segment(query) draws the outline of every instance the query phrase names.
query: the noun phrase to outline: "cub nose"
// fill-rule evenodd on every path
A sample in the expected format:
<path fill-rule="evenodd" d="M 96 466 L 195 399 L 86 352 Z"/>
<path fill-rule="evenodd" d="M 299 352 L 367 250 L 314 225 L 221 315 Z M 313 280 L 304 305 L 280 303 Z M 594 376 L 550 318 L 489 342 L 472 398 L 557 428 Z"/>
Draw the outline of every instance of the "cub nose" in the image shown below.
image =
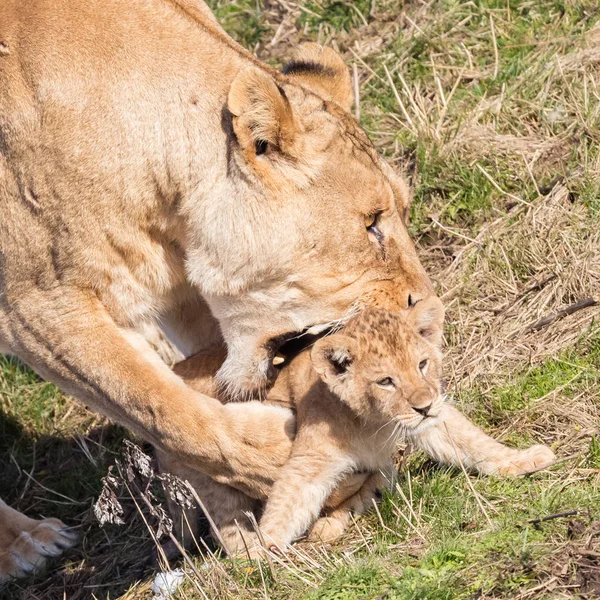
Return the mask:
<path fill-rule="evenodd" d="M 407 305 L 409 308 L 413 306 L 423 299 L 423 295 L 418 292 L 414 291 L 410 293 L 409 292 L 407 299 Z"/>
<path fill-rule="evenodd" d="M 425 417 L 427 417 L 431 408 L 432 404 L 431 403 L 423 407 L 413 407 L 414 410 Z"/>
<path fill-rule="evenodd" d="M 433 404 L 433 400 L 432 396 L 427 389 L 423 388 L 419 388 L 412 393 L 409 399 L 410 404 L 413 409 L 418 413 L 426 417 L 428 416 Z"/>

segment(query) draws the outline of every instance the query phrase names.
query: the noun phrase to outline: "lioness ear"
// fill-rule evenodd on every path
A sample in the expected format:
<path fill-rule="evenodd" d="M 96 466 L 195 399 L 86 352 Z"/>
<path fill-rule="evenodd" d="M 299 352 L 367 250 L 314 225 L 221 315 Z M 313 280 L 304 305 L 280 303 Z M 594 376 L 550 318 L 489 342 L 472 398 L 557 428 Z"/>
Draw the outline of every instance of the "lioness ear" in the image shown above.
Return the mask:
<path fill-rule="evenodd" d="M 336 334 L 319 339 L 314 345 L 311 352 L 311 359 L 313 367 L 316 371 L 328 385 L 334 385 L 343 381 L 349 370 L 358 357 L 358 345 L 355 340 L 347 336 L 339 334 Z"/>
<path fill-rule="evenodd" d="M 315 43 L 307 43 L 298 47 L 291 59 L 283 68 L 282 72 L 287 75 L 294 81 L 299 83 L 326 100 L 332 100 L 338 103 L 346 110 L 350 110 L 353 100 L 352 84 L 348 69 L 340 55 L 332 49 Z"/>
<path fill-rule="evenodd" d="M 239 73 L 232 83 L 228 97 L 228 108 L 233 116 L 233 126 L 234 132 L 243 151 L 253 156 L 265 154 L 270 147 L 283 152 L 289 151 L 293 145 L 295 134 L 294 120 L 290 104 L 284 92 L 277 84 L 273 77 L 266 72 L 257 68 L 251 67 Z"/>
<path fill-rule="evenodd" d="M 443 326 L 445 310 L 443 304 L 439 298 L 435 296 L 431 296 L 418 302 L 414 306 L 409 308 L 411 321 L 420 334 L 432 343 L 438 346 L 441 344 L 443 333 Z"/>

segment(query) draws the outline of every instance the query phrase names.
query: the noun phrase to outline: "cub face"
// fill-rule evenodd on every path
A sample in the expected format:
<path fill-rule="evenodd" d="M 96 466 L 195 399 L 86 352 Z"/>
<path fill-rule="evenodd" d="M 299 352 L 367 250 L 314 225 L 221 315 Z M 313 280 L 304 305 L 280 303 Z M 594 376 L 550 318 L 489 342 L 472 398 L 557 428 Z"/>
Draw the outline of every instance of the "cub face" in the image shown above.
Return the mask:
<path fill-rule="evenodd" d="M 351 320 L 341 333 L 322 338 L 314 345 L 311 355 L 312 365 L 333 393 L 349 406 L 358 417 L 377 426 L 393 421 L 406 430 L 413 430 L 438 414 L 442 403 L 441 388 L 442 363 L 440 349 L 443 329 L 444 307 L 438 298 L 430 297 L 407 309 L 394 313 L 379 309 L 367 308 Z"/>

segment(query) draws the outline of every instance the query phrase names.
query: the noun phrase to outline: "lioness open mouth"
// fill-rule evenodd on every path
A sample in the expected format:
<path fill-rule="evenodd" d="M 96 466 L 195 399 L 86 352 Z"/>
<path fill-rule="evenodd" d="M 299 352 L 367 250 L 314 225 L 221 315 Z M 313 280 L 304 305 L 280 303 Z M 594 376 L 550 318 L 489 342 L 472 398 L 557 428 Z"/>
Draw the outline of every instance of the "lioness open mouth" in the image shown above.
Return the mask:
<path fill-rule="evenodd" d="M 266 345 L 270 363 L 275 367 L 279 369 L 297 355 L 303 350 L 311 346 L 319 339 L 333 332 L 335 326 L 328 322 L 327 324 L 315 325 L 305 329 L 301 332 L 295 331 L 280 335 L 270 339 Z"/>

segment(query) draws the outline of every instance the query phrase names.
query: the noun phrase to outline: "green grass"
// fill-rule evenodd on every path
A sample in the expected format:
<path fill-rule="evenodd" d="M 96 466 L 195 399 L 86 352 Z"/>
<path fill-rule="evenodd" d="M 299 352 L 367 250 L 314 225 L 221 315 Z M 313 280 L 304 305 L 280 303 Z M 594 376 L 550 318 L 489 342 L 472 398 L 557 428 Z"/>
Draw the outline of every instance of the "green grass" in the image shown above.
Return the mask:
<path fill-rule="evenodd" d="M 302 12 L 297 24 L 301 26 L 307 26 L 312 30 L 318 30 L 319 26 L 326 25 L 337 31 L 348 31 L 366 22 L 371 6 L 370 0 L 359 0 L 355 2 L 345 2 L 337 0 L 324 0 L 319 1 L 310 1 L 302 3 Z"/>
<path fill-rule="evenodd" d="M 537 365 L 507 374 L 502 386 L 490 388 L 474 386 L 462 393 L 462 400 L 475 408 L 471 415 L 480 425 L 488 427 L 496 426 L 510 415 L 531 409 L 535 410 L 536 403 L 557 390 L 569 397 L 595 390 L 600 386 L 600 334 L 592 333 L 578 343 L 576 347 L 571 347 Z"/>
<path fill-rule="evenodd" d="M 433 207 L 442 207 L 440 218 L 443 224 L 473 227 L 503 210 L 507 200 L 476 167 L 475 158 L 502 190 L 529 201 L 536 193 L 535 185 L 524 173 L 524 162 L 514 165 L 515 157 L 465 155 L 460 148 L 449 150 L 448 145 L 460 129 L 487 102 L 490 106 L 477 120 L 480 125 L 493 125 L 499 134 L 557 136 L 572 126 L 574 113 L 570 112 L 574 97 L 580 99 L 582 80 L 574 81 L 568 72 L 560 84 L 570 88 L 563 105 L 546 96 L 549 74 L 555 70 L 554 58 L 582 39 L 584 35 L 598 20 L 599 10 L 596 2 L 562 2 L 543 0 L 539 2 L 473 2 L 441 1 L 433 3 L 416 33 L 394 37 L 382 53 L 365 59 L 376 74 L 362 92 L 364 122 L 367 129 L 380 130 L 390 126 L 389 113 L 396 113 L 401 121 L 406 121 L 385 75 L 384 66 L 392 73 L 394 83 L 414 124 L 414 128 L 394 126 L 404 152 L 416 156 L 420 177 L 413 210 L 414 228 L 417 232 Z M 436 136 L 432 131 L 441 112 L 432 102 L 430 111 L 414 110 L 396 71 L 397 68 L 416 99 L 424 92 L 439 95 L 439 86 L 448 98 L 459 74 L 467 70 L 475 73 L 457 87 L 445 114 L 443 126 Z M 532 167 L 540 185 L 556 175 L 556 166 L 541 163 Z M 560 172 L 576 169 L 582 162 L 575 143 L 571 156 L 560 166 Z M 596 126 L 599 117 L 597 97 L 587 103 L 587 115 Z M 566 112 L 565 118 L 550 124 L 547 117 L 558 106 Z M 491 20 L 495 23 L 497 58 L 491 31 Z M 597 181 L 590 195 L 597 198 Z"/>
<path fill-rule="evenodd" d="M 527 245 L 535 219 L 523 223 L 527 203 L 541 203 L 557 181 L 568 186 L 570 207 L 581 216 L 570 231 L 549 227 L 549 257 L 558 245 L 594 236 L 600 212 L 600 101 L 598 61 L 569 68 L 567 58 L 590 47 L 589 37 L 599 26 L 600 8 L 596 0 L 474 0 L 435 0 L 427 4 L 386 0 L 349 2 L 314 0 L 293 5 L 247 0 L 210 0 L 210 6 L 229 33 L 268 62 L 280 66 L 293 43 L 314 39 L 336 45 L 360 73 L 361 121 L 380 151 L 399 169 L 411 161 L 417 167 L 410 229 L 441 293 L 459 284 L 460 295 L 448 299 L 448 365 L 455 366 L 475 333 L 496 332 L 519 314 L 489 308 L 520 300 L 527 287 L 551 273 L 566 290 L 563 304 L 587 295 L 600 296 L 597 268 L 592 261 L 578 263 L 572 278 L 565 258 L 547 264 Z M 300 554 L 287 567 L 239 564 L 205 554 L 196 558 L 202 591 L 189 579 L 176 597 L 296 600 L 514 598 L 521 594 L 531 600 L 585 597 L 600 581 L 598 560 L 587 563 L 574 551 L 587 545 L 600 552 L 596 523 L 600 518 L 600 335 L 595 324 L 585 324 L 564 345 L 539 334 L 541 350 L 499 362 L 494 371 L 448 373 L 458 406 L 489 432 L 516 447 L 547 442 L 564 461 L 548 471 L 519 479 L 467 477 L 462 471 L 438 466 L 421 454 L 411 454 L 399 473 L 398 487 L 384 497 L 378 512 L 359 518 L 342 541 L 329 549 L 298 546 Z M 5 599 L 149 599 L 153 572 L 144 564 L 154 544 L 134 502 L 123 494 L 127 526 L 99 529 L 90 509 L 127 433 L 88 412 L 14 359 L 0 358 L 0 491 L 7 501 L 30 514 L 58 516 L 81 531 L 82 542 L 64 557 L 60 574 L 38 576 L 29 588 L 15 584 L 3 591 Z M 519 307 L 530 310 L 533 322 L 562 304 L 556 299 L 531 293 Z M 495 219 L 506 218 L 503 234 L 493 234 L 471 253 L 459 254 Z M 296 30 L 272 47 L 270 42 L 287 14 Z M 535 348 L 535 342 L 520 333 L 510 344 Z M 578 513 L 535 524 L 529 521 L 567 511 Z M 457 273 L 444 271 L 459 256 Z M 554 330 L 557 337 L 568 334 L 567 326 Z M 372 45 L 363 52 L 356 41 Z"/>
<path fill-rule="evenodd" d="M 260 43 L 263 37 L 268 32 L 267 28 L 263 25 L 261 17 L 261 2 L 258 0 L 241 0 L 234 2 L 230 2 L 222 0 L 208 0 L 208 4 L 223 27 L 244 46 L 252 50 Z"/>
<path fill-rule="evenodd" d="M 119 446 L 122 432 L 119 428 L 107 425 L 100 419 L 83 410 L 51 384 L 43 381 L 16 359 L 0 356 L 0 487 L 3 497 L 15 507 L 29 509 L 33 505 L 40 514 L 50 514 L 59 518 L 71 516 L 74 507 L 89 506 L 90 499 L 99 492 L 101 479 L 106 473 L 107 466 L 116 455 L 108 449 L 112 443 Z M 23 486 L 36 489 L 36 480 L 44 480 L 44 486 L 52 490 L 34 498 L 23 496 Z M 103 427 L 93 427 L 97 423 L 102 423 Z"/>

